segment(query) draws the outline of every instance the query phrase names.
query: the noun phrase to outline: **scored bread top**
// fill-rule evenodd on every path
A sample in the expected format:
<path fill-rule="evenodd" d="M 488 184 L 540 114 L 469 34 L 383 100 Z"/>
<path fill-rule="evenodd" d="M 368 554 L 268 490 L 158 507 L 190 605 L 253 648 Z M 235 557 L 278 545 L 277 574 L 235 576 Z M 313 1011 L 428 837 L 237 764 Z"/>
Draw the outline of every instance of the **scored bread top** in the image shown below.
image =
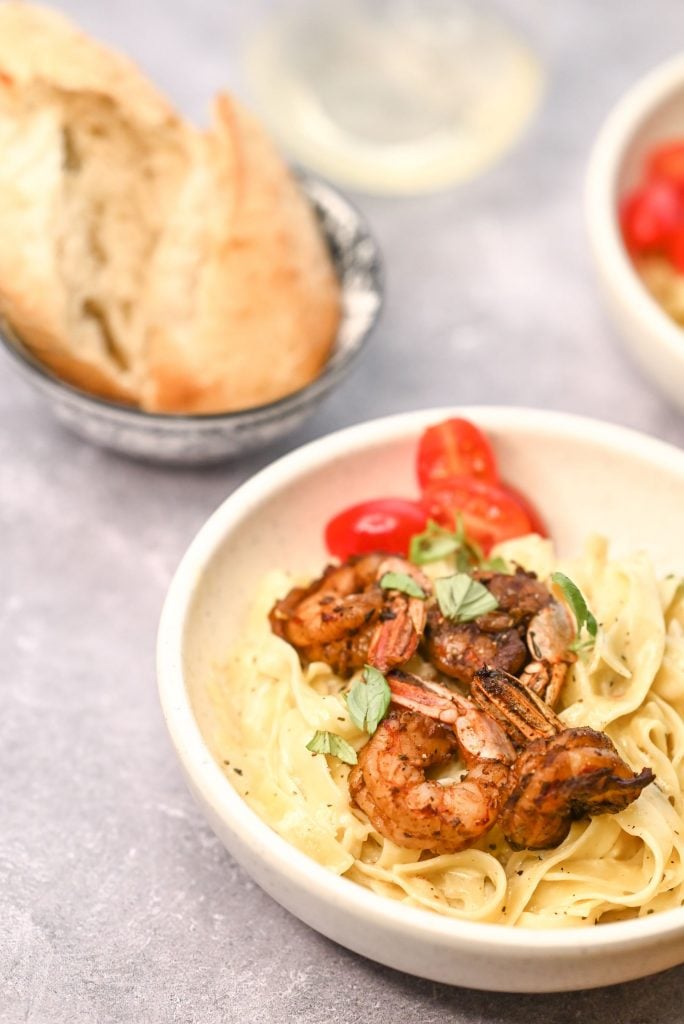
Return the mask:
<path fill-rule="evenodd" d="M 151 410 L 170 411 L 180 406 L 192 412 L 213 412 L 265 404 L 305 385 L 320 372 L 334 340 L 340 316 L 339 286 L 313 213 L 275 149 L 256 121 L 227 96 L 216 100 L 213 126 L 178 202 L 172 222 L 157 252 L 148 312 L 150 331 L 148 354 L 149 373 L 143 385 L 142 405 Z"/>
<path fill-rule="evenodd" d="M 130 62 L 91 41 L 61 16 L 45 9 L 12 2 L 0 5 L 0 303 L 0 312 L 37 356 L 68 381 L 102 396 L 136 403 L 153 412 L 216 412 L 269 402 L 306 384 L 319 372 L 334 340 L 340 314 L 339 287 L 313 215 L 285 166 L 257 123 L 227 98 L 219 99 L 213 129 L 203 135 L 182 120 Z"/>

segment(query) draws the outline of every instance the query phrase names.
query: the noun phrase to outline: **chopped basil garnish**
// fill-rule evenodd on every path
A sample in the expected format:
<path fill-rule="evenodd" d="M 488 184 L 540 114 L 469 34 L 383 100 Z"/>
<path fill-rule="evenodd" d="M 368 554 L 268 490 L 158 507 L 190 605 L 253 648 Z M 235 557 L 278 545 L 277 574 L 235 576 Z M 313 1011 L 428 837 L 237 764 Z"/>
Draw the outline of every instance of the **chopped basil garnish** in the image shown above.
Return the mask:
<path fill-rule="evenodd" d="M 425 592 L 413 578 L 407 574 L 389 571 L 383 574 L 380 580 L 380 586 L 384 589 L 391 589 L 400 591 L 414 597 L 423 599 L 427 596 Z"/>
<path fill-rule="evenodd" d="M 484 559 L 481 564 L 480 568 L 483 570 L 497 573 L 508 574 L 512 574 L 511 568 L 508 562 L 500 556 L 496 556 L 490 559 Z"/>
<path fill-rule="evenodd" d="M 353 747 L 345 740 L 341 737 L 333 733 L 326 731 L 316 731 L 313 737 L 305 747 L 314 754 L 329 754 L 335 756 L 340 760 L 349 765 L 353 765 L 357 764 L 357 754 Z"/>
<path fill-rule="evenodd" d="M 496 609 L 498 605 L 497 600 L 483 584 L 474 580 L 464 572 L 455 575 L 437 580 L 435 584 L 435 591 L 440 609 L 446 617 L 458 622 L 467 622 Z"/>
<path fill-rule="evenodd" d="M 569 646 L 571 650 L 579 651 L 591 646 L 597 635 L 598 625 L 595 617 L 589 609 L 585 599 L 578 587 L 570 578 L 560 572 L 554 572 L 551 577 L 552 582 L 558 586 L 563 594 L 575 618 L 577 625 L 577 640 Z M 580 635 L 584 626 L 591 639 L 580 640 Z"/>
<path fill-rule="evenodd" d="M 409 559 L 413 564 L 420 565 L 443 559 L 457 552 L 462 547 L 462 542 L 457 533 L 443 528 L 433 521 L 429 520 L 425 529 L 422 533 L 414 535 L 411 539 L 409 551 Z"/>
<path fill-rule="evenodd" d="M 391 700 L 391 692 L 388 684 L 383 674 L 374 667 L 367 665 L 364 670 L 363 677 L 364 681 L 357 680 L 347 695 L 346 699 L 349 715 L 354 725 L 372 735 L 386 714 Z"/>
<path fill-rule="evenodd" d="M 452 531 L 441 526 L 432 520 L 428 521 L 426 528 L 423 532 L 412 537 L 409 550 L 409 558 L 416 566 L 453 557 L 456 570 L 460 572 L 467 572 L 475 568 L 482 568 L 486 570 L 500 572 L 511 572 L 509 567 L 503 558 L 486 559 L 479 545 L 467 537 L 462 516 L 457 514 L 457 528 Z"/>

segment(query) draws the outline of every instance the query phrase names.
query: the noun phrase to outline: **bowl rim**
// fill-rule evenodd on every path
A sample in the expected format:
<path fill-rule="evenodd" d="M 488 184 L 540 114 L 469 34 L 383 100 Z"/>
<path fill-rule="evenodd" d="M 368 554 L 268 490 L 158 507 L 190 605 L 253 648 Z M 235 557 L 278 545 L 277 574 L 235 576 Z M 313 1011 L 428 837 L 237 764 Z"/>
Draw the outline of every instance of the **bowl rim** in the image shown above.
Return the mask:
<path fill-rule="evenodd" d="M 326 393 L 340 376 L 348 371 L 364 349 L 382 314 L 385 302 L 385 278 L 382 252 L 368 221 L 356 204 L 328 180 L 298 166 L 290 165 L 290 169 L 307 200 L 312 204 L 314 192 L 319 197 L 321 193 L 332 195 L 336 203 L 353 215 L 361 241 L 368 247 L 367 259 L 375 265 L 373 293 L 377 300 L 367 325 L 344 351 L 338 351 L 339 329 L 325 363 L 318 376 L 307 384 L 271 402 L 230 411 L 211 413 L 155 413 L 127 403 L 95 395 L 61 378 L 42 362 L 24 343 L 8 322 L 0 317 L 0 347 L 26 376 L 36 378 L 41 386 L 75 402 L 87 405 L 94 412 L 148 424 L 176 426 L 235 422 L 245 418 L 276 419 L 293 411 Z M 321 222 L 322 237 L 329 243 L 331 237 Z M 339 278 L 341 297 L 345 292 L 343 281 Z"/>
<path fill-rule="evenodd" d="M 682 330 L 653 297 L 640 279 L 623 242 L 617 215 L 618 204 L 617 179 L 626 149 L 638 128 L 646 122 L 655 109 L 677 89 L 684 89 L 684 54 L 677 54 L 652 69 L 634 83 L 612 108 L 604 120 L 591 150 L 585 180 L 585 219 L 590 240 L 597 263 L 626 307 L 627 314 L 650 334 L 655 334 L 674 360 L 684 359 L 684 342 Z"/>
<path fill-rule="evenodd" d="M 426 909 L 409 907 L 379 895 L 323 867 L 283 839 L 255 813 L 232 786 L 209 751 L 194 716 L 184 682 L 183 665 L 185 628 L 198 580 L 230 530 L 281 486 L 339 457 L 388 442 L 415 437 L 423 427 L 453 415 L 470 417 L 487 429 L 537 430 L 556 438 L 590 440 L 616 452 L 640 456 L 652 464 L 684 474 L 684 450 L 633 429 L 570 413 L 510 406 L 465 406 L 418 410 L 360 423 L 321 437 L 272 462 L 231 493 L 194 536 L 173 577 L 162 610 L 157 643 L 157 675 L 162 710 L 176 752 L 195 792 L 274 875 L 284 875 L 316 899 L 344 908 L 359 919 L 398 933 L 407 941 L 428 940 L 448 948 L 466 946 L 475 952 L 503 952 L 517 960 L 539 952 L 559 960 L 565 955 L 642 947 L 684 932 L 684 906 L 645 917 L 583 929 L 580 946 L 575 929 L 514 929 L 506 925 L 443 917 Z"/>

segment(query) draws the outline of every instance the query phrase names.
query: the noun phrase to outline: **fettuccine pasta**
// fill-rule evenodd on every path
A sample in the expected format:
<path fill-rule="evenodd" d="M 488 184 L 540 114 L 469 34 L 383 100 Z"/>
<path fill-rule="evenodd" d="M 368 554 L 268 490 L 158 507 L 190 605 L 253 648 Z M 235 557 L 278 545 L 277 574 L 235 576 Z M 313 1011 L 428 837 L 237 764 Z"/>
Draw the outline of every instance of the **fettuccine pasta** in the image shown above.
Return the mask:
<path fill-rule="evenodd" d="M 578 561 L 557 564 L 551 543 L 532 536 L 501 545 L 496 553 L 546 578 L 558 567 L 578 583 L 601 625 L 596 644 L 573 664 L 561 698 L 560 720 L 568 727 L 585 725 L 607 733 L 626 762 L 636 771 L 649 764 L 657 777 L 625 811 L 576 821 L 560 847 L 541 851 L 512 851 L 496 826 L 472 848 L 453 854 L 436 856 L 401 848 L 379 835 L 350 800 L 347 782 L 349 767 L 333 757 L 313 756 L 305 747 L 316 730 L 335 732 L 358 750 L 368 739 L 350 720 L 342 694 L 350 687 L 321 662 L 302 668 L 296 651 L 269 630 L 268 609 L 295 583 L 286 573 L 274 572 L 262 583 L 240 646 L 213 681 L 214 735 L 226 774 L 250 806 L 282 837 L 325 867 L 388 898 L 456 918 L 534 928 L 581 927 L 612 920 L 643 916 L 681 905 L 684 898 L 684 589 L 679 578 L 658 579 L 645 554 L 611 561 L 605 540 L 594 538 Z"/>

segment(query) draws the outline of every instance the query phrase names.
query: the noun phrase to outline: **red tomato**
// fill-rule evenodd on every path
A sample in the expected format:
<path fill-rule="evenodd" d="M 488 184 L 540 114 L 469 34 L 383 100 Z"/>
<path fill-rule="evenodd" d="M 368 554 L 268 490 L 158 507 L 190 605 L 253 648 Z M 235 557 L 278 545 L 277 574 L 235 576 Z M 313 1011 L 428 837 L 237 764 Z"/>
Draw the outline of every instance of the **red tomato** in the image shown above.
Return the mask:
<path fill-rule="evenodd" d="M 644 182 L 627 196 L 621 208 L 620 216 L 623 234 L 627 247 L 633 255 L 652 252 L 664 253 L 677 271 L 684 274 L 684 139 L 673 139 L 655 146 L 647 156 Z"/>
<path fill-rule="evenodd" d="M 538 534 L 543 537 L 548 537 L 549 533 L 548 529 L 543 519 L 537 509 L 525 494 L 522 493 L 519 489 L 507 482 L 501 481 L 500 485 L 502 489 L 510 493 L 524 509 L 530 522 L 531 531 Z"/>
<path fill-rule="evenodd" d="M 532 524 L 525 508 L 512 492 L 503 486 L 465 477 L 454 477 L 437 481 L 425 489 L 423 500 L 428 516 L 444 526 L 452 529 L 456 528 L 459 514 L 462 519 L 467 536 L 478 543 L 486 554 L 495 543 L 532 532 Z"/>
<path fill-rule="evenodd" d="M 650 178 L 662 179 L 674 185 L 680 190 L 684 189 L 684 140 L 679 139 L 665 142 L 657 146 L 649 153 L 647 163 L 647 172 Z"/>
<path fill-rule="evenodd" d="M 684 225 L 673 233 L 666 243 L 666 253 L 670 262 L 678 272 L 684 274 Z"/>
<path fill-rule="evenodd" d="M 379 551 L 391 554 L 407 555 L 411 536 L 426 529 L 427 513 L 421 503 L 401 498 L 382 498 L 361 503 L 345 509 L 330 520 L 325 529 L 325 544 L 332 555 L 343 560 L 350 556 Z"/>
<path fill-rule="evenodd" d="M 417 456 L 417 475 L 422 490 L 437 481 L 447 477 L 468 477 L 495 483 L 498 477 L 494 453 L 485 435 L 470 421 L 460 418 L 452 418 L 426 429 L 420 439 Z"/>
<path fill-rule="evenodd" d="M 629 194 L 623 202 L 620 211 L 620 219 L 624 240 L 629 250 L 635 253 L 655 251 L 663 247 L 673 232 L 681 225 L 684 218 L 684 199 L 670 182 L 656 179 L 638 187 Z"/>

